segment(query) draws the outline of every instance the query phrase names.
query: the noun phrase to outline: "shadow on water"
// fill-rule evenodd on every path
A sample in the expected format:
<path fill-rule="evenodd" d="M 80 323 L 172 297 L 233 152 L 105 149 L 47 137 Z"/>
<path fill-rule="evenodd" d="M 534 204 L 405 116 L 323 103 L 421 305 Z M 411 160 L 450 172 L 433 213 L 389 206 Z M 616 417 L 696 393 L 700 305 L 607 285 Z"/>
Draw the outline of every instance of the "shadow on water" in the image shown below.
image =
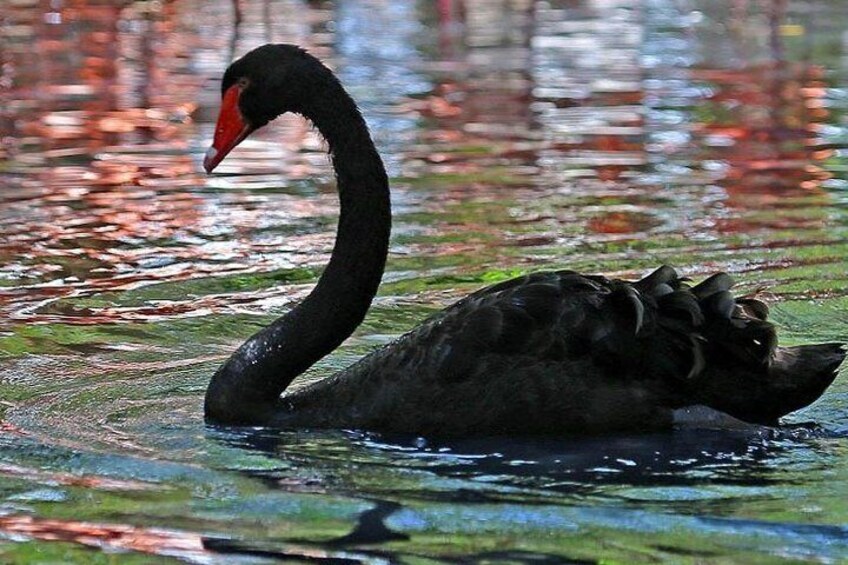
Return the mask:
<path fill-rule="evenodd" d="M 263 453 L 267 457 L 295 465 L 319 461 L 329 470 L 353 457 L 361 463 L 390 468 L 421 470 L 441 477 L 480 481 L 487 486 L 535 488 L 540 492 L 579 495 L 604 494 L 604 486 L 625 484 L 636 487 L 690 486 L 702 484 L 718 485 L 763 486 L 786 477 L 769 477 L 777 469 L 771 464 L 793 449 L 802 449 L 808 440 L 840 437 L 813 424 L 799 424 L 775 428 L 747 425 L 733 429 L 685 428 L 663 433 L 564 438 L 504 437 L 465 439 L 433 439 L 354 432 L 295 432 L 267 429 L 249 429 L 209 428 L 209 438 L 228 446 Z M 509 489 L 490 493 L 461 489 L 454 492 L 418 492 L 422 499 L 456 502 L 489 502 L 510 494 Z M 276 484 L 280 478 L 275 471 L 245 470 L 252 476 Z M 344 483 L 332 485 L 334 489 L 345 491 Z M 334 448 L 325 451 L 326 442 L 330 442 Z M 404 496 L 417 495 L 404 491 Z"/>

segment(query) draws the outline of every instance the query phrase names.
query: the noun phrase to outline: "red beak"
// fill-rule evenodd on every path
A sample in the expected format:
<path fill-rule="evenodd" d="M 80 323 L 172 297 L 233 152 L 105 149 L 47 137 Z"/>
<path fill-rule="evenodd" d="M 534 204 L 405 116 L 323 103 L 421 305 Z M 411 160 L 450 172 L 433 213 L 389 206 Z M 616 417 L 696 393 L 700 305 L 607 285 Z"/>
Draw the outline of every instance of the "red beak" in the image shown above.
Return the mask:
<path fill-rule="evenodd" d="M 218 118 L 212 145 L 205 154 L 203 165 L 207 173 L 211 173 L 214 168 L 225 158 L 228 153 L 242 141 L 255 129 L 243 119 L 238 107 L 239 98 L 243 89 L 237 84 L 228 88 L 223 97 L 222 104 Z"/>

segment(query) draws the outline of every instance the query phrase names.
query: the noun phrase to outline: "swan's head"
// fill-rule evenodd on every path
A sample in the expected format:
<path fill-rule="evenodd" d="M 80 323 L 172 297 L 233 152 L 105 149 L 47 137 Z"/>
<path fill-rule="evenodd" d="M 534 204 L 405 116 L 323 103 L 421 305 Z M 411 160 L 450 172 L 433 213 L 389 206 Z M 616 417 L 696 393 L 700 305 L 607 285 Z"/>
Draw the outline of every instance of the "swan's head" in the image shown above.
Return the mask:
<path fill-rule="evenodd" d="M 204 157 L 204 167 L 207 173 L 212 171 L 230 151 L 254 131 L 285 112 L 308 113 L 307 108 L 320 94 L 329 82 L 336 81 L 334 76 L 320 61 L 297 46 L 285 44 L 267 44 L 251 51 L 231 64 L 225 73 L 222 82 L 222 103 L 218 118 L 212 145 Z"/>

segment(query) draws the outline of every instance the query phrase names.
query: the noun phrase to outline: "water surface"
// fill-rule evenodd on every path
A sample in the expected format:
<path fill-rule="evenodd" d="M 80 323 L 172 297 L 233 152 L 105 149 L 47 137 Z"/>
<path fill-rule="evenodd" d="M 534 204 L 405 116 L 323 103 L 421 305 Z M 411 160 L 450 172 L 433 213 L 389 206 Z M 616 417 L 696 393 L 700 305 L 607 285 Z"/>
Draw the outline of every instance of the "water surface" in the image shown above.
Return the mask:
<path fill-rule="evenodd" d="M 281 118 L 235 150 L 212 177 L 199 167 L 218 112 L 220 74 L 231 59 L 264 42 L 295 42 L 329 61 L 362 107 L 392 178 L 395 223 L 387 273 L 372 311 L 356 334 L 300 381 L 322 378 L 479 286 L 533 270 L 567 268 L 634 278 L 665 262 L 696 279 L 718 268 L 732 273 L 743 291 L 763 291 L 786 344 L 848 339 L 848 12 L 840 1 L 743 2 L 606 1 L 426 2 L 360 0 L 337 2 L 40 2 L 25 0 L 8 5 L 0 20 L 0 562 L 260 562 L 282 560 L 340 563 L 525 562 L 845 562 L 848 558 L 848 375 L 843 372 L 821 401 L 789 418 L 782 429 L 682 430 L 667 434 L 561 439 L 500 438 L 447 442 L 432 438 L 386 437 L 352 431 L 292 432 L 204 427 L 202 395 L 212 371 L 245 337 L 286 310 L 312 288 L 332 246 L 337 211 L 333 179 L 324 147 L 312 128 L 295 117 Z"/>

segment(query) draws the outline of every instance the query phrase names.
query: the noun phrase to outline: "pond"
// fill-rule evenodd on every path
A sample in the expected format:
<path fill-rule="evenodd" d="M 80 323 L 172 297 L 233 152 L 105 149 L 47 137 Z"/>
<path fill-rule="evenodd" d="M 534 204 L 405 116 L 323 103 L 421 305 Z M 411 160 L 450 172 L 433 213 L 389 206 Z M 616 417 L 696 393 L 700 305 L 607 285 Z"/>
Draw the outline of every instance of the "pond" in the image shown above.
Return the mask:
<path fill-rule="evenodd" d="M 822 399 L 773 428 L 681 429 L 669 433 L 560 439 L 500 438 L 454 441 L 341 431 L 285 431 L 205 426 L 201 403 L 210 375 L 241 341 L 308 294 L 333 247 L 337 207 L 332 171 L 317 132 L 296 117 L 281 118 L 239 146 L 211 177 L 201 171 L 220 101 L 220 77 L 230 60 L 268 41 L 301 44 L 332 66 L 361 106 L 390 174 L 395 225 L 382 288 L 364 324 L 341 348 L 301 377 L 300 384 L 323 378 L 476 288 L 533 270 L 565 268 L 635 278 L 666 262 L 696 280 L 715 270 L 730 271 L 743 291 L 762 291 L 786 345 L 848 340 L 848 14 L 842 1 L 530 0 L 500 1 L 143 1 L 21 0 L 4 5 L 0 28 L 0 561 L 6 563 L 259 563 L 279 561 L 333 563 L 643 563 L 835 563 L 848 561 L 848 374 L 845 368 Z"/>

